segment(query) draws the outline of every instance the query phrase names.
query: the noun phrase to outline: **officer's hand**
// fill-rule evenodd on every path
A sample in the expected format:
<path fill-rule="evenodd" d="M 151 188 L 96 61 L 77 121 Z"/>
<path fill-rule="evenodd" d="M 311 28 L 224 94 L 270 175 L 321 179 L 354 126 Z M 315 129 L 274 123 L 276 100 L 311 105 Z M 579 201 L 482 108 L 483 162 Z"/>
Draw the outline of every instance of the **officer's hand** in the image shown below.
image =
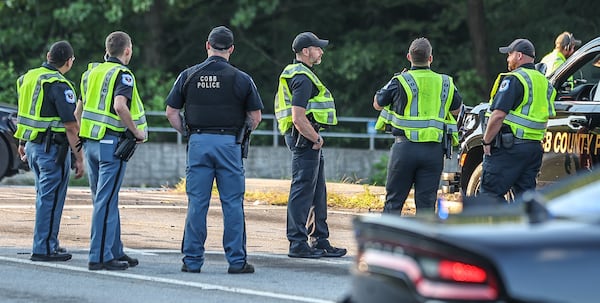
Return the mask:
<path fill-rule="evenodd" d="M 320 142 L 318 143 L 313 143 L 312 149 L 314 150 L 318 150 L 321 149 L 324 144 L 324 141 L 322 137 L 320 137 Z"/>
<path fill-rule="evenodd" d="M 19 155 L 22 162 L 27 163 L 27 158 L 25 152 L 25 146 L 21 145 L 19 145 L 18 150 Z"/>
<path fill-rule="evenodd" d="M 491 155 L 491 145 L 483 145 L 483 149 L 484 155 L 489 156 Z"/>
<path fill-rule="evenodd" d="M 83 160 L 81 159 L 76 159 L 75 162 L 75 179 L 78 179 L 82 177 L 84 173 L 84 167 Z"/>
<path fill-rule="evenodd" d="M 140 130 L 136 128 L 134 134 L 135 138 L 136 136 L 136 140 L 138 143 L 142 143 L 146 138 L 146 134 L 145 131 Z"/>

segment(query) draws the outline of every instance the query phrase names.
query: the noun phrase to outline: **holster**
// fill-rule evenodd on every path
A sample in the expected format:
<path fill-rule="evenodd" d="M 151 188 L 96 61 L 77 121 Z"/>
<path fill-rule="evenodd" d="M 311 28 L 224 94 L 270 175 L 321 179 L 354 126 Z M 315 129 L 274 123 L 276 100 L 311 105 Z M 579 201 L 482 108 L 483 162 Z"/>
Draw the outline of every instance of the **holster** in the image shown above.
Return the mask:
<path fill-rule="evenodd" d="M 60 134 L 54 133 L 50 135 L 48 135 L 48 137 L 52 137 L 51 140 L 54 143 L 58 145 L 58 149 L 55 161 L 56 164 L 61 165 L 63 164 L 66 158 L 69 153 L 69 145 L 68 140 L 66 136 L 66 134 Z"/>
<path fill-rule="evenodd" d="M 133 155 L 137 146 L 137 141 L 135 137 L 131 131 L 126 130 L 123 135 L 119 139 L 119 143 L 118 141 L 117 147 L 114 153 L 114 156 L 124 161 L 128 161 Z"/>
<path fill-rule="evenodd" d="M 514 137 L 512 133 L 502 133 L 501 136 L 502 147 L 506 149 L 509 149 L 513 147 L 514 143 Z"/>

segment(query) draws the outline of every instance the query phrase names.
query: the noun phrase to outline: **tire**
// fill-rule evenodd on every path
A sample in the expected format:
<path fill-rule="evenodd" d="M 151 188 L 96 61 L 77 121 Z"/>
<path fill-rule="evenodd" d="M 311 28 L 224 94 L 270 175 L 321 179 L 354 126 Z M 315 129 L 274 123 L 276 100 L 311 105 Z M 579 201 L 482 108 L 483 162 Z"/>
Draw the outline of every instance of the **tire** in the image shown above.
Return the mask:
<path fill-rule="evenodd" d="M 483 169 L 482 163 L 480 163 L 475 169 L 471 175 L 467 186 L 466 193 L 467 196 L 474 196 L 478 195 L 481 187 L 481 180 Z M 514 193 L 512 189 L 511 189 L 505 194 L 505 198 L 508 203 L 514 202 Z"/>
<path fill-rule="evenodd" d="M 482 163 L 480 163 L 474 170 L 469 179 L 466 190 L 466 195 L 469 196 L 473 196 L 478 195 L 481 184 L 481 178 L 483 170 Z"/>
<path fill-rule="evenodd" d="M 8 147 L 6 143 L 0 136 L 0 180 L 2 180 L 7 173 L 9 166 L 9 165 L 12 161 L 11 160 L 11 155 L 9 151 L 9 145 Z"/>

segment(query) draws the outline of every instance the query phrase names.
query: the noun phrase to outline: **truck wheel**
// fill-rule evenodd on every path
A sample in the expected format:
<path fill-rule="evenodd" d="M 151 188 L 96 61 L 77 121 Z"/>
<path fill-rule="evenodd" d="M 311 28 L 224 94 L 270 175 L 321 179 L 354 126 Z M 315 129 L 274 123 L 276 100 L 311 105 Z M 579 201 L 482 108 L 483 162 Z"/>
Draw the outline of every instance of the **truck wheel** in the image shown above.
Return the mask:
<path fill-rule="evenodd" d="M 481 178 L 483 169 L 482 164 L 481 162 L 474 170 L 469 179 L 466 190 L 466 195 L 469 196 L 473 196 L 478 195 L 481 184 Z"/>
<path fill-rule="evenodd" d="M 469 180 L 466 191 L 466 196 L 471 196 L 478 195 L 480 190 L 481 184 L 481 178 L 483 171 L 483 167 L 481 162 L 475 169 L 472 174 Z M 508 203 L 514 202 L 514 193 L 512 189 L 511 189 L 505 194 L 505 198 Z"/>
<path fill-rule="evenodd" d="M 9 149 L 4 140 L 0 137 L 0 179 L 1 181 L 7 172 L 9 165 L 11 161 L 10 156 Z"/>

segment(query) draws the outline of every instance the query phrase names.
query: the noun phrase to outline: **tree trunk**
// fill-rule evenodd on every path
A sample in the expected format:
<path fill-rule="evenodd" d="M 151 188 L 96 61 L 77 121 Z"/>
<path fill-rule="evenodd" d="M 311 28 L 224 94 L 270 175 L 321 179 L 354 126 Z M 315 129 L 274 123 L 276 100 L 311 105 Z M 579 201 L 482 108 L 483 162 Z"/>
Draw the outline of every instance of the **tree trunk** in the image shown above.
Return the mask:
<path fill-rule="evenodd" d="M 486 53 L 487 35 L 485 24 L 484 4 L 482 0 L 468 0 L 467 7 L 468 14 L 467 19 L 470 37 L 473 44 L 473 60 L 476 71 L 482 80 L 482 87 L 479 88 L 479 92 L 483 98 L 488 92 L 490 80 L 488 58 Z"/>
<path fill-rule="evenodd" d="M 163 62 L 160 53 L 161 41 L 163 41 L 162 34 L 162 22 L 161 13 L 163 13 L 164 6 L 162 0 L 156 0 L 144 17 L 147 28 L 147 36 L 144 47 L 143 54 L 145 66 L 161 67 Z"/>

